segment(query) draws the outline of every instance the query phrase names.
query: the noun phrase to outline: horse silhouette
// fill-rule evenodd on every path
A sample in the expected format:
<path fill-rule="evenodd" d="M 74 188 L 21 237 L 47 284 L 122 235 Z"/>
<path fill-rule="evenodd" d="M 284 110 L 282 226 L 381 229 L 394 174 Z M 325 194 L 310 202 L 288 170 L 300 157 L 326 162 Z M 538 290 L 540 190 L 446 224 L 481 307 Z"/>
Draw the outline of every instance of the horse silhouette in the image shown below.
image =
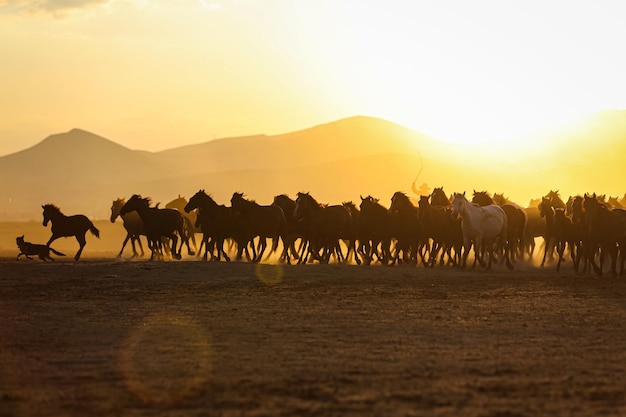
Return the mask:
<path fill-rule="evenodd" d="M 419 226 L 426 239 L 432 240 L 429 250 L 428 260 L 424 260 L 424 255 L 420 252 L 421 259 L 425 266 L 433 266 L 436 264 L 439 251 L 441 250 L 440 264 L 444 264 L 444 258 L 447 254 L 449 262 L 455 265 L 459 265 L 462 252 L 463 237 L 461 229 L 460 220 L 452 217 L 451 207 L 443 205 L 433 206 L 430 202 L 431 196 L 422 195 L 418 201 L 419 215 Z M 455 255 L 451 254 L 454 249 Z"/>
<path fill-rule="evenodd" d="M 235 214 L 234 210 L 230 207 L 218 204 L 215 200 L 202 189 L 191 197 L 188 203 L 183 208 L 185 212 L 190 213 L 194 210 L 198 210 L 197 219 L 203 234 L 203 243 L 205 246 L 205 251 L 203 259 L 207 260 L 209 251 L 211 254 L 211 260 L 221 260 L 222 255 L 226 261 L 231 261 L 224 248 L 224 243 L 226 239 L 233 239 L 237 244 L 237 252 L 236 259 L 241 260 L 243 251 L 245 251 L 249 259 L 253 259 L 249 255 L 247 247 L 251 240 L 251 235 L 246 233 L 242 219 Z M 213 249 L 216 249 L 217 255 L 213 255 Z"/>
<path fill-rule="evenodd" d="M 279 257 L 289 263 L 290 259 L 288 248 L 285 241 L 286 225 L 286 218 L 281 208 L 275 205 L 260 205 L 252 200 L 248 200 L 243 197 L 243 193 L 235 192 L 231 198 L 231 206 L 235 212 L 242 217 L 245 230 L 253 237 L 258 237 L 259 241 L 256 256 L 252 262 L 260 262 L 267 247 L 267 238 L 271 238 L 273 243 L 268 256 L 277 250 L 278 244 L 282 239 L 283 247 L 283 254 Z"/>
<path fill-rule="evenodd" d="M 124 249 L 130 239 L 133 253 L 133 258 L 138 256 L 138 253 L 136 249 L 135 243 L 137 243 L 141 252 L 141 256 L 144 257 L 144 250 L 141 241 L 140 236 L 145 234 L 143 226 L 143 222 L 137 212 L 130 212 L 122 216 L 120 213 L 121 209 L 126 202 L 124 198 L 118 198 L 112 202 L 110 219 L 111 223 L 114 223 L 118 217 L 122 217 L 123 225 L 127 233 L 117 257 L 121 257 Z"/>
<path fill-rule="evenodd" d="M 184 242 L 184 220 L 182 215 L 178 210 L 165 208 L 151 207 L 149 198 L 144 198 L 135 193 L 120 210 L 120 215 L 124 215 L 131 212 L 136 211 L 143 221 L 145 233 L 148 241 L 148 245 L 151 250 L 151 255 L 150 260 L 163 257 L 162 246 L 162 238 L 168 238 L 172 241 L 171 250 L 171 256 L 175 259 L 181 259 L 181 253 Z M 177 251 L 177 245 L 179 237 L 181 241 L 180 247 Z M 191 252 L 189 246 L 187 250 Z"/>
<path fill-rule="evenodd" d="M 68 216 L 64 215 L 58 207 L 52 204 L 42 205 L 43 211 L 43 226 L 47 227 L 48 222 L 51 222 L 51 227 L 52 235 L 46 244 L 48 248 L 53 241 L 61 237 L 67 237 L 74 236 L 80 245 L 79 249 L 75 255 L 74 259 L 78 261 L 86 244 L 86 232 L 89 231 L 96 237 L 100 238 L 100 232 L 88 218 L 84 215 L 80 214 Z"/>
<path fill-rule="evenodd" d="M 418 251 L 425 241 L 424 237 L 419 227 L 418 212 L 418 207 L 416 207 L 405 193 L 398 191 L 392 195 L 389 211 L 394 218 L 394 222 L 400 226 L 396 229 L 397 235 L 397 241 L 393 261 L 398 262 L 402 261 L 408 263 L 416 264 L 418 257 Z M 404 253 L 401 259 L 400 252 Z"/>
<path fill-rule="evenodd" d="M 351 212 L 343 205 L 330 205 L 320 204 L 308 193 L 298 192 L 293 214 L 295 219 L 302 224 L 309 241 L 309 249 L 302 262 L 306 262 L 308 254 L 321 263 L 329 263 L 332 255 L 336 255 L 339 262 L 345 262 L 356 252 L 355 243 L 355 237 Z M 348 248 L 347 255 L 343 256 L 340 243 L 341 240 L 345 240 Z"/>
<path fill-rule="evenodd" d="M 594 192 L 593 196 L 585 195 L 583 203 L 587 228 L 587 235 L 590 248 L 588 254 L 592 254 L 599 250 L 599 261 L 596 263 L 593 255 L 588 258 L 597 274 L 601 276 L 603 273 L 603 265 L 605 257 L 608 253 L 611 259 L 611 271 L 613 275 L 617 275 L 617 263 L 619 254 L 620 267 L 619 272 L 621 276 L 624 272 L 624 263 L 626 256 L 626 210 L 619 208 L 610 208 L 606 203 L 600 202 Z"/>
<path fill-rule="evenodd" d="M 183 215 L 184 223 L 184 230 L 185 234 L 183 238 L 186 242 L 190 241 L 193 245 L 194 251 L 198 250 L 195 237 L 195 233 L 201 232 L 201 230 L 196 227 L 197 219 L 197 215 L 195 211 L 187 212 L 184 209 L 187 204 L 187 200 L 179 195 L 177 198 L 169 202 L 165 206 L 166 208 L 175 209 L 179 211 Z M 189 243 L 186 244 L 190 247 Z M 191 252 L 190 255 L 194 255 Z"/>
<path fill-rule="evenodd" d="M 361 200 L 360 209 L 360 226 L 364 239 L 366 255 L 364 262 L 368 266 L 374 259 L 374 255 L 383 264 L 388 264 L 392 259 L 391 246 L 392 240 L 396 235 L 397 229 L 389 210 L 380 204 L 378 199 L 369 195 L 365 197 L 360 196 Z"/>

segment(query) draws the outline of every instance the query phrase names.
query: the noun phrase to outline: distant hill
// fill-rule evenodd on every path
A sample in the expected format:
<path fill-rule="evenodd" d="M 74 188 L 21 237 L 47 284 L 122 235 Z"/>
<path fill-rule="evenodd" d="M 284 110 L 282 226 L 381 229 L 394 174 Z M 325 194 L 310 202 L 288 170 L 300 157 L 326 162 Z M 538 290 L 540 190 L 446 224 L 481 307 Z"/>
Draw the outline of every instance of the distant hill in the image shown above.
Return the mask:
<path fill-rule="evenodd" d="M 189 197 L 201 187 L 212 193 L 219 202 L 227 204 L 233 191 L 240 191 L 267 205 L 274 195 L 285 193 L 294 196 L 297 191 L 309 191 L 321 201 L 333 202 L 358 199 L 359 195 L 372 194 L 386 204 L 394 191 L 411 192 L 411 184 L 419 171 L 418 186 L 425 182 L 431 187 L 444 186 L 447 192 L 480 189 L 504 193 L 521 204 L 552 189 L 560 189 L 562 194 L 590 191 L 624 195 L 626 168 L 623 159 L 626 143 L 626 111 L 600 112 L 573 124 L 545 131 L 519 141 L 505 152 L 497 146 L 484 147 L 450 145 L 385 120 L 361 116 L 344 119 L 295 132 L 272 136 L 260 135 L 222 139 L 155 152 L 131 150 L 110 140 L 80 129 L 50 136 L 33 147 L 0 158 L 0 218 L 41 220 L 41 204 L 56 203 L 67 214 L 82 213 L 94 218 L 108 218 L 111 200 L 137 193 L 165 203 L 180 194 Z M 530 149 L 529 143 L 542 143 L 540 147 Z"/>

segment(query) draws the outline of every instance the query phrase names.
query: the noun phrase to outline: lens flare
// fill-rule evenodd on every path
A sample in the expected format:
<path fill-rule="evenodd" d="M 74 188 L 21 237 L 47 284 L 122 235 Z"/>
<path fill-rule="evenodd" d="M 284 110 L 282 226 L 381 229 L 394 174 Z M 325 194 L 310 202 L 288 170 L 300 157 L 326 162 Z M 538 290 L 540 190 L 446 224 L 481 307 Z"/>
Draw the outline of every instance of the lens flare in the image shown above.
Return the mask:
<path fill-rule="evenodd" d="M 119 363 L 120 371 L 127 387 L 135 396 L 145 403 L 162 406 L 170 406 L 198 394 L 209 379 L 212 367 L 212 354 L 210 340 L 204 328 L 187 317 L 176 313 L 171 314 L 163 313 L 149 316 L 131 331 L 121 348 Z"/>
<path fill-rule="evenodd" d="M 269 287 L 273 287 L 279 285 L 283 280 L 283 268 L 281 264 L 266 264 L 258 263 L 255 268 L 255 273 L 260 282 Z"/>

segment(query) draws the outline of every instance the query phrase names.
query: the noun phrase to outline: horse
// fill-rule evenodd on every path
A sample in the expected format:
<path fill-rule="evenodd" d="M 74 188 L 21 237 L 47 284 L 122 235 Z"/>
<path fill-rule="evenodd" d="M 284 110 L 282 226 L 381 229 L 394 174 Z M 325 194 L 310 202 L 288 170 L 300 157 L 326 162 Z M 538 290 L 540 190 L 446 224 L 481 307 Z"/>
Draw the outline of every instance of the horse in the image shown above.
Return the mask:
<path fill-rule="evenodd" d="M 171 256 L 175 259 L 181 259 L 181 253 L 184 240 L 184 220 L 182 215 L 178 210 L 165 208 L 151 207 L 149 198 L 144 198 L 139 195 L 134 194 L 120 210 L 120 215 L 124 215 L 131 212 L 136 211 L 143 221 L 145 232 L 151 252 L 150 260 L 163 257 L 161 249 L 163 236 L 172 240 L 171 251 Z M 181 240 L 180 249 L 176 248 L 180 235 Z M 190 253 L 191 251 L 187 241 L 187 248 Z"/>
<path fill-rule="evenodd" d="M 122 218 L 124 228 L 128 232 L 123 242 L 122 247 L 117 257 L 121 257 L 124 249 L 130 239 L 133 253 L 133 258 L 138 256 L 135 244 L 136 242 L 139 246 L 142 258 L 144 255 L 144 250 L 141 242 L 140 235 L 145 235 L 143 228 L 143 223 L 137 212 L 130 212 L 123 216 L 120 216 L 120 211 L 125 203 L 125 198 L 118 198 L 112 202 L 110 220 L 113 224 L 118 216 Z"/>
<path fill-rule="evenodd" d="M 75 255 L 74 259 L 78 261 L 86 244 L 86 232 L 89 230 L 92 234 L 98 238 L 100 237 L 100 232 L 86 216 L 80 214 L 69 216 L 64 215 L 58 207 L 52 204 L 42 205 L 43 211 L 43 226 L 47 227 L 48 222 L 51 222 L 51 227 L 52 235 L 46 244 L 49 248 L 53 241 L 61 237 L 67 237 L 74 236 L 80 245 L 79 249 Z"/>
<path fill-rule="evenodd" d="M 582 241 L 583 237 L 582 230 L 573 222 L 571 218 L 566 216 L 565 210 L 561 208 L 554 209 L 554 217 L 553 228 L 554 236 L 558 258 L 556 269 L 557 272 L 560 272 L 560 266 L 563 260 L 563 256 L 566 245 L 568 244 L 575 271 L 578 271 L 579 263 L 582 254 L 581 249 Z"/>
<path fill-rule="evenodd" d="M 247 246 L 252 238 L 244 232 L 241 218 L 237 217 L 231 207 L 220 205 L 209 195 L 202 189 L 195 194 L 183 208 L 186 213 L 190 213 L 194 210 L 198 210 L 196 217 L 203 235 L 203 243 L 205 246 L 205 251 L 203 259 L 207 261 L 209 249 L 211 252 L 211 259 L 220 261 L 223 255 L 226 261 L 231 261 L 224 249 L 224 241 L 229 238 L 234 239 L 238 246 L 237 259 L 240 260 L 244 249 L 247 253 Z M 213 251 L 210 245 L 217 248 L 217 256 L 213 255 Z"/>
<path fill-rule="evenodd" d="M 494 192 L 493 199 L 494 203 L 500 206 L 505 212 L 507 216 L 507 223 L 508 227 L 507 234 L 507 238 L 509 242 L 512 258 L 518 257 L 518 254 L 523 262 L 526 243 L 526 231 L 527 221 L 528 221 L 526 212 L 522 207 L 506 198 L 503 193 L 499 194 Z"/>
<path fill-rule="evenodd" d="M 463 241 L 462 231 L 459 220 L 452 217 L 450 206 L 433 206 L 430 202 L 431 196 L 422 195 L 418 201 L 419 215 L 418 220 L 420 229 L 426 239 L 431 239 L 432 243 L 428 261 L 425 260 L 421 250 L 420 254 L 422 261 L 425 266 L 435 266 L 439 251 L 442 250 L 440 263 L 443 264 L 445 255 L 448 255 L 449 262 L 453 264 L 458 264 L 460 260 L 461 248 Z M 455 256 L 451 255 L 454 248 Z"/>
<path fill-rule="evenodd" d="M 543 200 L 539 203 L 538 208 L 540 215 L 545 219 L 546 223 L 544 238 L 545 243 L 544 248 L 544 252 L 540 266 L 543 267 L 545 263 L 548 253 L 555 247 L 555 243 L 554 218 L 555 208 L 552 204 L 552 199 L 546 196 L 541 199 Z"/>
<path fill-rule="evenodd" d="M 381 205 L 378 199 L 371 196 L 364 197 L 360 196 L 361 200 L 360 209 L 360 224 L 361 232 L 365 238 L 366 252 L 365 264 L 370 265 L 375 254 L 381 263 L 386 265 L 389 261 L 393 260 L 391 253 L 391 242 L 393 238 L 397 237 L 397 229 L 394 224 L 394 220 L 388 209 Z M 380 244 L 380 252 L 377 250 Z"/>
<path fill-rule="evenodd" d="M 475 256 L 481 266 L 486 267 L 482 256 L 483 249 L 487 251 L 489 255 L 489 259 L 486 265 L 487 269 L 491 267 L 493 261 L 495 246 L 504 246 L 504 257 L 506 264 L 509 269 L 513 268 L 509 256 L 509 250 L 506 244 L 507 224 L 507 218 L 503 209 L 495 204 L 482 207 L 470 203 L 465 196 L 465 193 L 454 193 L 452 204 L 452 214 L 461 218 L 461 227 L 463 235 L 464 246 L 461 267 L 465 267 L 470 248 L 473 243 Z"/>
<path fill-rule="evenodd" d="M 290 251 L 293 258 L 299 260 L 300 256 L 295 247 L 295 241 L 300 238 L 301 241 L 300 249 L 303 250 L 307 242 L 305 238 L 307 231 L 302 223 L 297 221 L 294 215 L 296 205 L 296 201 L 292 199 L 286 194 L 281 194 L 275 196 L 272 204 L 282 208 L 286 221 L 286 234 L 285 238 Z"/>
<path fill-rule="evenodd" d="M 593 196 L 585 195 L 583 202 L 583 207 L 586 217 L 587 230 L 591 253 L 595 253 L 595 247 L 600 249 L 599 263 L 596 264 L 593 256 L 589 259 L 597 275 L 601 276 L 603 273 L 603 264 L 605 256 L 608 253 L 611 258 L 611 271 L 613 275 L 617 275 L 617 266 L 618 253 L 620 260 L 620 275 L 624 274 L 624 264 L 626 257 L 626 210 L 618 208 L 611 209 L 607 204 L 599 201 L 594 192 Z"/>
<path fill-rule="evenodd" d="M 397 218 L 397 222 L 402 226 L 397 229 L 397 238 L 396 249 L 393 261 L 400 261 L 399 254 L 401 250 L 403 254 L 402 261 L 417 264 L 417 254 L 420 247 L 424 242 L 424 238 L 419 229 L 418 208 L 411 201 L 405 193 L 398 191 L 392 195 L 389 212 L 393 217 Z"/>
<path fill-rule="evenodd" d="M 185 212 L 184 208 L 187 204 L 187 200 L 179 195 L 177 198 L 167 203 L 164 207 L 178 210 L 183 216 L 184 222 L 184 227 L 185 235 L 182 237 L 187 241 L 191 240 L 195 251 L 197 251 L 197 246 L 195 237 L 195 233 L 202 232 L 197 227 L 196 229 L 197 216 L 196 212 Z M 191 252 L 190 255 L 194 255 Z"/>
<path fill-rule="evenodd" d="M 318 203 L 309 193 L 298 192 L 293 215 L 297 222 L 302 223 L 309 238 L 309 249 L 307 255 L 312 255 L 314 259 L 322 263 L 329 263 L 332 254 L 336 254 L 338 261 L 347 261 L 351 253 L 355 253 L 355 237 L 352 221 L 352 216 L 349 210 L 343 205 L 326 205 Z M 343 257 L 339 240 L 347 240 L 348 253 Z M 301 261 L 306 262 L 306 256 Z"/>
<path fill-rule="evenodd" d="M 435 187 L 432 192 L 430 196 L 430 206 L 451 206 L 450 198 L 446 194 L 442 187 Z"/>
<path fill-rule="evenodd" d="M 270 254 L 276 251 L 279 241 L 282 240 L 283 246 L 283 252 L 280 258 L 290 264 L 290 258 L 288 248 L 285 242 L 286 226 L 286 219 L 282 209 L 275 205 L 260 205 L 253 200 L 248 200 L 243 197 L 243 193 L 234 192 L 231 198 L 231 206 L 236 213 L 242 217 L 245 229 L 252 237 L 259 237 L 259 243 L 256 256 L 252 262 L 260 262 L 267 247 L 267 238 L 271 238 L 273 242 Z"/>

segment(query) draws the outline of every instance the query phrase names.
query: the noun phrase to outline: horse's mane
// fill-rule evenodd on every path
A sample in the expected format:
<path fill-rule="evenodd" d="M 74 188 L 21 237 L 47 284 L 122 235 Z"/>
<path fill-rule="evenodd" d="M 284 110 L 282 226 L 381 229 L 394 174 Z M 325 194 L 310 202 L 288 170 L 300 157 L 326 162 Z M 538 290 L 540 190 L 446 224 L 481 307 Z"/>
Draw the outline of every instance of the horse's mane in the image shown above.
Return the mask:
<path fill-rule="evenodd" d="M 59 213 L 62 213 L 59 207 L 53 204 L 49 203 L 44 205 L 41 207 L 45 210 L 50 210 L 55 211 Z"/>

